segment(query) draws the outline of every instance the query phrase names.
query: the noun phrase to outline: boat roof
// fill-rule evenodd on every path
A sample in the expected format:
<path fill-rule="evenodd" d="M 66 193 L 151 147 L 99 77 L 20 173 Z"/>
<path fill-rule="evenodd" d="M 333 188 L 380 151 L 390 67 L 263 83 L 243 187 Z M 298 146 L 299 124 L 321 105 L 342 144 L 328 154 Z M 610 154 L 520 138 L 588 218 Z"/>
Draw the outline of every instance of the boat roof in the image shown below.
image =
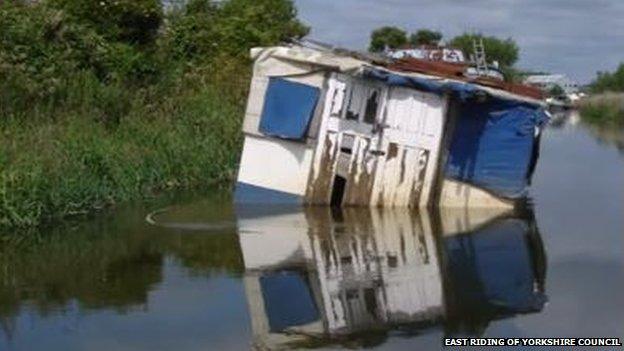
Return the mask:
<path fill-rule="evenodd" d="M 541 90 L 531 86 L 506 82 L 494 78 L 479 76 L 480 77 L 469 76 L 465 73 L 469 65 L 465 64 L 440 61 L 432 61 L 412 58 L 394 59 L 373 53 L 365 53 L 337 47 L 313 41 L 305 41 L 283 46 L 259 48 L 253 48 L 250 53 L 253 60 L 260 61 L 272 58 L 323 67 L 326 69 L 356 75 L 361 75 L 365 72 L 376 71 L 403 77 L 407 79 L 418 79 L 437 84 L 446 84 L 455 87 L 462 85 L 465 89 L 476 90 L 481 90 L 491 95 L 508 100 L 515 100 L 541 106 L 545 106 Z"/>

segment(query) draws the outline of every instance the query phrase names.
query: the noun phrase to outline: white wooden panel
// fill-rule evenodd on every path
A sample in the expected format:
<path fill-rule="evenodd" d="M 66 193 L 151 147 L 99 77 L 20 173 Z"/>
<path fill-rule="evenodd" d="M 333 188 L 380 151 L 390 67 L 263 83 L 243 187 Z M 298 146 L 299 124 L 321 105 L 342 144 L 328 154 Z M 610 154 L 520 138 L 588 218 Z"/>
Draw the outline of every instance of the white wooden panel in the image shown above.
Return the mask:
<path fill-rule="evenodd" d="M 387 124 L 389 127 L 386 132 L 388 137 L 392 140 L 396 140 L 402 144 L 412 146 L 432 149 L 436 148 L 440 140 L 444 121 L 445 105 L 445 99 L 433 94 L 424 93 L 404 88 L 393 88 L 390 92 L 390 99 L 388 104 L 387 119 Z"/>
<path fill-rule="evenodd" d="M 297 212 L 291 214 L 275 215 L 249 219 L 242 219 L 238 221 L 238 227 L 240 232 L 239 239 L 246 269 L 254 269 L 269 268 L 279 264 L 299 264 L 311 258 L 308 234 L 308 224 L 304 212 Z"/>
<path fill-rule="evenodd" d="M 505 200 L 483 190 L 475 186 L 449 179 L 445 179 L 442 186 L 439 206 L 445 208 L 497 208 L 510 209 L 514 207 L 513 202 L 509 200 Z"/>
<path fill-rule="evenodd" d="M 302 143 L 291 142 L 274 138 L 270 139 L 246 135 L 244 144 L 238 177 L 238 181 L 253 185 L 270 189 L 303 196 L 305 193 L 312 162 L 313 150 Z"/>
<path fill-rule="evenodd" d="M 383 142 L 384 148 L 388 150 L 391 143 L 399 146 L 399 150 L 406 148 L 412 148 L 419 150 L 405 156 L 405 162 L 388 156 L 381 168 L 386 167 L 390 169 L 380 171 L 383 176 L 378 173 L 374 193 L 379 201 L 380 199 L 385 206 L 389 200 L 398 205 L 403 205 L 406 200 L 404 196 L 394 192 L 406 190 L 395 185 L 401 183 L 395 178 L 398 174 L 404 175 L 408 174 L 409 179 L 420 184 L 412 184 L 420 187 L 420 199 L 409 198 L 407 205 L 418 206 L 426 206 L 429 200 L 437 166 L 446 110 L 446 99 L 436 95 L 399 87 L 390 89 L 387 107 L 386 123 L 387 127 L 384 131 Z M 419 177 L 421 162 L 427 162 L 423 177 Z M 399 173 L 395 170 L 398 166 L 412 169 Z M 418 203 L 410 203 L 414 201 Z"/>
<path fill-rule="evenodd" d="M 364 204 L 388 206 L 424 206 L 428 203 L 436 169 L 444 122 L 446 101 L 442 97 L 405 88 L 389 88 L 365 81 L 342 76 L 335 76 L 329 80 L 328 97 L 325 106 L 319 139 L 316 151 L 313 179 L 332 178 L 334 174 L 320 174 L 319 169 L 330 169 L 321 164 L 323 158 L 335 164 L 331 166 L 347 179 L 347 204 Z M 362 122 L 371 91 L 377 91 L 379 95 L 376 117 L 379 126 Z M 340 149 L 343 134 L 354 135 L 356 140 L 367 141 L 353 146 L 351 155 L 342 155 Z M 348 111 L 360 115 L 358 120 L 345 119 Z M 332 183 L 315 181 L 315 185 L 330 186 Z M 336 140 L 326 138 L 327 133 L 336 134 Z M 348 178 L 346 164 L 350 163 Z M 333 159 L 326 155 L 337 155 Z M 366 182 L 357 182 L 362 178 Z M 366 196 L 357 195 L 364 192 Z M 394 149 L 390 150 L 391 143 Z"/>
<path fill-rule="evenodd" d="M 336 131 L 345 132 L 353 134 L 358 134 L 370 136 L 373 128 L 372 125 L 370 125 L 350 120 L 346 120 L 339 118 L 334 117 L 330 117 L 327 127 L 329 131 Z"/>

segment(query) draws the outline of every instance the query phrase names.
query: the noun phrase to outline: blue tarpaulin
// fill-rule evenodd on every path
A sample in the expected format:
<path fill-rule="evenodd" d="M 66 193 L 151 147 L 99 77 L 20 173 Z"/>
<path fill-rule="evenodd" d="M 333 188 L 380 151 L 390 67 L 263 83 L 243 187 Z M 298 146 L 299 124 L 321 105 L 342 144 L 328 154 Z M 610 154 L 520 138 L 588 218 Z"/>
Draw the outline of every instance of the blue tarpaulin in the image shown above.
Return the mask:
<path fill-rule="evenodd" d="M 546 122 L 548 118 L 542 108 L 536 103 L 493 96 L 475 84 L 423 78 L 398 74 L 378 69 L 371 68 L 364 71 L 365 77 L 382 81 L 393 86 L 400 86 L 437 94 L 450 93 L 460 101 L 460 109 L 452 138 L 448 161 L 445 171 L 445 176 L 464 182 L 476 185 L 503 197 L 516 198 L 524 196 L 536 160 L 539 141 L 535 134 L 535 128 Z M 475 99 L 474 97 L 481 90 L 488 99 Z"/>
<path fill-rule="evenodd" d="M 530 180 L 532 169 L 539 141 L 536 137 L 536 126 L 541 126 L 548 118 L 541 109 L 531 108 L 524 104 L 498 100 L 481 103 L 465 103 L 461 104 L 452 139 L 445 172 L 446 176 L 463 182 L 476 185 L 504 197 L 517 198 L 526 195 L 526 189 Z"/>
<path fill-rule="evenodd" d="M 448 92 L 453 92 L 463 100 L 471 96 L 475 93 L 480 90 L 476 85 L 468 83 L 454 82 L 444 81 L 397 74 L 382 70 L 369 68 L 363 72 L 364 77 L 382 81 L 391 86 L 400 86 L 437 94 L 442 94 Z"/>
<path fill-rule="evenodd" d="M 545 295 L 540 291 L 536 291 L 534 287 L 537 280 L 536 269 L 527 236 L 530 229 L 526 221 L 515 219 L 506 219 L 485 227 L 473 233 L 444 238 L 444 246 L 448 259 L 448 266 L 451 279 L 454 283 L 454 295 L 458 299 L 457 303 L 462 306 L 470 306 L 474 308 L 499 309 L 513 313 L 520 313 L 540 310 L 546 301 Z"/>
<path fill-rule="evenodd" d="M 286 139 L 299 140 L 304 139 L 314 112 L 315 107 L 319 98 L 320 92 L 318 88 L 303 84 L 294 82 L 279 78 L 270 78 L 265 98 L 259 129 L 263 134 Z"/>
<path fill-rule="evenodd" d="M 293 271 L 272 272 L 259 278 L 270 329 L 273 332 L 279 332 L 291 327 L 307 324 L 320 319 L 318 310 L 304 275 Z"/>

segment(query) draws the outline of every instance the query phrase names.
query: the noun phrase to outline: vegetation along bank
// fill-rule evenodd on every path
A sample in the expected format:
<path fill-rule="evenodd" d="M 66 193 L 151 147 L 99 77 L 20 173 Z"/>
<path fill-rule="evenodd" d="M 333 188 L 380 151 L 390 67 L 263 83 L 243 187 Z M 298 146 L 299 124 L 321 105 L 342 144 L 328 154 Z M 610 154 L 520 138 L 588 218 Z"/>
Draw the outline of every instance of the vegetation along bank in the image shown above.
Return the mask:
<path fill-rule="evenodd" d="M 70 0 L 45 0 L 40 2 L 14 1 L 0 3 L 0 231 L 5 239 L 14 234 L 18 228 L 32 227 L 70 216 L 81 215 L 131 199 L 148 196 L 162 189 L 203 186 L 229 180 L 234 173 L 240 146 L 240 127 L 249 76 L 248 49 L 254 46 L 271 45 L 305 35 L 309 29 L 297 20 L 294 5 L 288 0 L 230 0 L 220 3 L 204 0 L 191 0 L 184 6 L 165 5 L 157 0 L 114 0 L 92 1 Z"/>
<path fill-rule="evenodd" d="M 587 98 L 581 101 L 580 108 L 582 117 L 585 122 L 593 126 L 611 128 L 624 129 L 624 62 L 613 72 L 599 72 L 595 80 L 591 83 L 590 88 L 591 95 Z"/>

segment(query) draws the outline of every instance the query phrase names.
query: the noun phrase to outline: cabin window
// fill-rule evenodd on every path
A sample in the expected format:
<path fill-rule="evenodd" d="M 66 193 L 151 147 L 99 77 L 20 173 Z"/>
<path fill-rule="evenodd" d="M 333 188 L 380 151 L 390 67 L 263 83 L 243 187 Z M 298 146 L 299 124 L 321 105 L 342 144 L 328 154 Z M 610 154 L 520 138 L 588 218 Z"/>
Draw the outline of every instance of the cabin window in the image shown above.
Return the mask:
<path fill-rule="evenodd" d="M 366 101 L 364 117 L 364 122 L 370 124 L 375 123 L 377 114 L 379 94 L 377 90 L 373 90 Z"/>
<path fill-rule="evenodd" d="M 348 120 L 354 120 L 356 121 L 360 119 L 360 111 L 361 101 L 362 95 L 358 85 L 354 85 L 350 91 L 347 105 L 345 118 Z"/>
<path fill-rule="evenodd" d="M 304 84 L 294 82 L 279 78 L 270 78 L 265 97 L 259 129 L 265 135 L 286 139 L 297 140 L 303 140 L 306 136 L 319 98 L 320 92 L 318 88 Z"/>
<path fill-rule="evenodd" d="M 376 120 L 381 92 L 379 88 L 368 84 L 364 84 L 357 82 L 353 82 L 347 95 L 344 119 L 357 121 L 369 124 L 374 124 Z"/>
<path fill-rule="evenodd" d="M 346 85 L 342 82 L 334 91 L 332 99 L 331 115 L 339 117 L 342 116 L 344 98 L 345 96 Z"/>

